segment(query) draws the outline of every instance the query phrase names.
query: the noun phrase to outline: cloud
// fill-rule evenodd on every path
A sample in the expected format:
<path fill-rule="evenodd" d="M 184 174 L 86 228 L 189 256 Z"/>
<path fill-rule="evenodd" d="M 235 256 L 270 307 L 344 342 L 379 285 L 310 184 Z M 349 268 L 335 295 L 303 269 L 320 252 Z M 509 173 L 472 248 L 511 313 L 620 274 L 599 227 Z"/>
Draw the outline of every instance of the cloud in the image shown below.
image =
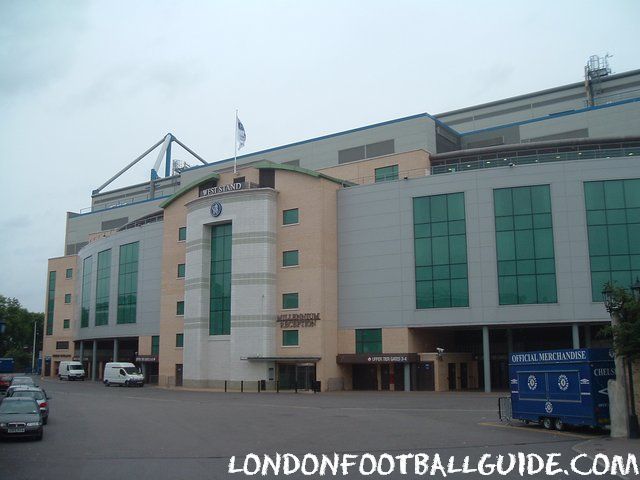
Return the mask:
<path fill-rule="evenodd" d="M 16 2 L 8 1 L 0 2 L 0 96 L 11 96 L 43 88 L 64 74 L 73 60 L 76 42 L 75 38 L 85 25 L 86 4 L 78 3 L 63 3 L 43 1 Z"/>

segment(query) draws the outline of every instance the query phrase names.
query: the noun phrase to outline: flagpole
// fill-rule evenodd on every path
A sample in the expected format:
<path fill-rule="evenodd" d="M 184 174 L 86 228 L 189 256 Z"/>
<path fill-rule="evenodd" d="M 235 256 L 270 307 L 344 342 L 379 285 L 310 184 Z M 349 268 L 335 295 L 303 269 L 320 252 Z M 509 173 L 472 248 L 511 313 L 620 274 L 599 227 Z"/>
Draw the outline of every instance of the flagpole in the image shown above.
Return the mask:
<path fill-rule="evenodd" d="M 237 146 L 238 124 L 238 109 L 236 109 L 235 123 L 234 138 L 234 176 L 237 172 Z"/>

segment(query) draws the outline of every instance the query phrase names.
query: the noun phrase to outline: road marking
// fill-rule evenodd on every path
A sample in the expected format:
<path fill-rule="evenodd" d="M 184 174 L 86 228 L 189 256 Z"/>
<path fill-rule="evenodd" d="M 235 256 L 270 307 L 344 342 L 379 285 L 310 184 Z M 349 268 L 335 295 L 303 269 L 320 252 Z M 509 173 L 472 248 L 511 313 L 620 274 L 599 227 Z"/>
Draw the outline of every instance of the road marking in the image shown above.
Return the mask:
<path fill-rule="evenodd" d="M 592 439 L 597 438 L 590 435 L 568 432 L 552 430 L 549 430 L 541 428 L 533 428 L 525 426 L 506 425 L 498 423 L 490 422 L 479 422 L 478 425 L 491 427 L 513 429 L 517 429 L 534 432 L 550 434 L 562 436 L 566 436 L 571 437 Z"/>

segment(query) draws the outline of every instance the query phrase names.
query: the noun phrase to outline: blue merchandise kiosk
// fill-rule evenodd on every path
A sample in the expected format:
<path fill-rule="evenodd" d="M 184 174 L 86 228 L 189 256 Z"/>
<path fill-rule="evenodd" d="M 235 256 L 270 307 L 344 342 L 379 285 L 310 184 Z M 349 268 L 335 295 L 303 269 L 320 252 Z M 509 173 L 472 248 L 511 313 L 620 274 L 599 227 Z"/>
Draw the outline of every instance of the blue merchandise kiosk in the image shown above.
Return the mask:
<path fill-rule="evenodd" d="M 564 429 L 564 425 L 579 425 L 602 427 L 610 423 L 607 381 L 615 378 L 615 368 L 612 350 L 606 349 L 575 349 L 514 353 L 510 355 L 509 373 L 512 409 L 512 418 L 524 421 L 539 422 L 546 428 Z"/>

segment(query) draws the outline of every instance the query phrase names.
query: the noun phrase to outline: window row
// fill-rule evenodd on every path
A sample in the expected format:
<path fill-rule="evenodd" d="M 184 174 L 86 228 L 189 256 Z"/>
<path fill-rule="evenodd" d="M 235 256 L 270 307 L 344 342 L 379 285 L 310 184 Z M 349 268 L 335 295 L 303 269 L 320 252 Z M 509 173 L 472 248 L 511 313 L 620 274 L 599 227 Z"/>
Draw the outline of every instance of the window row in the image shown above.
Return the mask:
<path fill-rule="evenodd" d="M 160 351 L 160 336 L 151 336 L 151 355 L 158 355 Z M 178 333 L 175 337 L 175 348 L 183 348 L 184 344 L 184 333 Z"/>
<path fill-rule="evenodd" d="M 550 185 L 534 185 L 493 190 L 499 305 L 557 303 L 557 293 Z M 413 198 L 416 289 L 416 307 L 420 309 L 468 305 L 466 228 L 465 223 L 464 192 Z M 640 179 L 584 182 L 584 190 L 593 301 L 601 301 L 604 282 L 615 282 L 625 287 L 631 284 L 636 276 L 640 276 L 640 203 Z"/>

